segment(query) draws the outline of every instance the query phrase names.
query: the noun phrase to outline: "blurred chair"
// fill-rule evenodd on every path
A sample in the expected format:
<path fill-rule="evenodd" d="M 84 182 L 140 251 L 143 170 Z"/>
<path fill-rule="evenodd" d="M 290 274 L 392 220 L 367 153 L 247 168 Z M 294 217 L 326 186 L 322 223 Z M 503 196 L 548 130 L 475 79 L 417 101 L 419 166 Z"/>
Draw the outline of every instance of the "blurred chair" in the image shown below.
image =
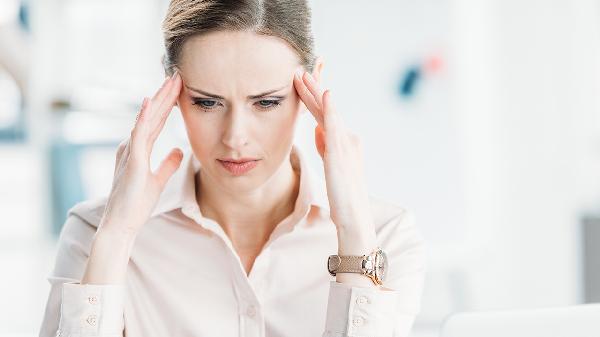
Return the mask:
<path fill-rule="evenodd" d="M 526 337 L 585 337 L 600 336 L 600 304 L 585 304 L 572 306 L 500 311 L 470 312 L 457 313 L 448 316 L 442 325 L 441 337 Z"/>

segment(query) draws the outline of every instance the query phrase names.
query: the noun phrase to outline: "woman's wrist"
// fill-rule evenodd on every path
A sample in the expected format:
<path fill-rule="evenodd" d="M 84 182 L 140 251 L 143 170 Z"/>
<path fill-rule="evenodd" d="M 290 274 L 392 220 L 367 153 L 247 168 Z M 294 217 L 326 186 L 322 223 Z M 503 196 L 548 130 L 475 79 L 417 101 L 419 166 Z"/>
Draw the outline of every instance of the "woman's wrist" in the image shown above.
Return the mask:
<path fill-rule="evenodd" d="M 80 284 L 119 284 L 124 282 L 127 267 L 136 235 L 130 234 L 100 226 L 94 238 L 84 274 Z"/>
<path fill-rule="evenodd" d="M 369 226 L 361 227 L 356 226 L 354 227 L 344 227 L 344 229 L 338 229 L 338 255 L 357 255 L 355 256 L 367 255 L 373 252 L 377 247 L 376 238 L 376 234 L 374 230 L 367 230 L 363 228 L 374 228 Z M 378 288 L 368 276 L 355 273 L 336 273 L 336 281 L 342 283 L 354 286 Z"/>
<path fill-rule="evenodd" d="M 376 234 L 373 229 L 364 229 L 367 228 L 374 228 L 366 226 L 364 227 L 348 227 L 345 229 L 338 229 L 338 255 L 362 255 L 369 254 L 377 247 Z"/>

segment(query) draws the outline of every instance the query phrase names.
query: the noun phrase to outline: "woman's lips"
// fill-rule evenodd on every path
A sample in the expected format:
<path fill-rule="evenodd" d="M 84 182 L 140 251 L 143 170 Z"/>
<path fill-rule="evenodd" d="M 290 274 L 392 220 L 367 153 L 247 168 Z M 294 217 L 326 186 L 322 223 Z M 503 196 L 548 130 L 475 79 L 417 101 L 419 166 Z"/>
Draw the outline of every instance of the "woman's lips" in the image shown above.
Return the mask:
<path fill-rule="evenodd" d="M 220 160 L 218 160 L 221 165 L 231 173 L 234 175 L 241 175 L 246 173 L 252 169 L 257 165 L 259 160 L 252 160 L 238 163 Z"/>

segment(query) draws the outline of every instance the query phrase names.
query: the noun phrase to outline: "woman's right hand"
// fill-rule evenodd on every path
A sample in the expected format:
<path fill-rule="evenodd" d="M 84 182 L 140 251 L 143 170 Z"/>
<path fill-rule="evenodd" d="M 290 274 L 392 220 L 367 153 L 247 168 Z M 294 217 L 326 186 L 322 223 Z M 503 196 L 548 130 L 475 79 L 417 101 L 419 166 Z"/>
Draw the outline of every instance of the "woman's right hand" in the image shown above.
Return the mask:
<path fill-rule="evenodd" d="M 151 99 L 145 98 L 130 137 L 121 143 L 117 151 L 113 183 L 101 221 L 94 237 L 82 279 L 80 284 L 123 284 L 135 237 L 152 212 L 167 181 L 181 164 L 183 154 L 180 149 L 173 149 L 161 163 L 155 174 L 150 168 L 150 155 L 155 141 L 162 129 L 164 124 L 178 97 L 182 86 L 181 76 L 176 73 L 174 77 L 169 78 Z"/>
<path fill-rule="evenodd" d="M 149 218 L 157 203 L 166 183 L 180 165 L 183 155 L 180 149 L 174 148 L 162 161 L 156 172 L 152 172 L 150 166 L 150 157 L 154 143 L 163 128 L 165 122 L 176 102 L 182 86 L 182 81 L 179 73 L 175 72 L 174 76 L 167 78 L 161 87 L 150 100 L 145 97 L 130 136 L 120 144 L 117 151 L 112 188 L 109 194 L 106 206 L 99 226 L 99 230 L 135 237 L 142 226 Z"/>

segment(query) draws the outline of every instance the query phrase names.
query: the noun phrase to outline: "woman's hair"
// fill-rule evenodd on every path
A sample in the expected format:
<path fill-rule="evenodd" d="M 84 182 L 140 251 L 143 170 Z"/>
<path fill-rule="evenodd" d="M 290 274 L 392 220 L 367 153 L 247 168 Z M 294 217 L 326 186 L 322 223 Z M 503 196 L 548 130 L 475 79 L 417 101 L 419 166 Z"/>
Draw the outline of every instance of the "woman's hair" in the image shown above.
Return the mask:
<path fill-rule="evenodd" d="M 297 53 L 304 68 L 310 72 L 313 70 L 315 59 L 313 50 L 314 44 L 311 28 L 311 12 L 306 0 L 171 0 L 166 16 L 163 22 L 163 31 L 165 47 L 165 54 L 163 58 L 163 64 L 167 75 L 171 75 L 181 56 L 181 51 L 185 42 L 191 37 L 215 31 L 249 31 L 264 35 L 268 35 L 278 37 L 286 41 Z"/>

